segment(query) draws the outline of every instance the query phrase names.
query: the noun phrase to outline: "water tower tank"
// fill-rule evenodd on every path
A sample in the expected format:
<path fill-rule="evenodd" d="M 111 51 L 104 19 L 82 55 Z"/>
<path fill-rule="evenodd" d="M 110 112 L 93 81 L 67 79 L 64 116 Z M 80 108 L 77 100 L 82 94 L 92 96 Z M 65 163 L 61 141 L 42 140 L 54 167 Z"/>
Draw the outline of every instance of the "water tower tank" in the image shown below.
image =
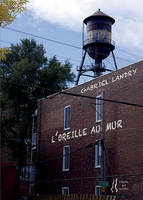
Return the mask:
<path fill-rule="evenodd" d="M 86 41 L 85 39 L 83 48 L 88 52 L 89 56 L 95 60 L 95 68 L 100 68 L 101 64 L 102 64 L 102 60 L 109 56 L 110 52 L 114 50 L 115 47 L 113 42 L 111 39 L 111 28 L 113 23 L 114 25 L 115 20 L 111 17 L 107 15 L 100 11 L 100 9 L 92 15 L 86 18 L 85 18 L 83 22 L 85 23 L 87 27 L 86 34 Z M 102 69 L 101 70 L 102 72 Z"/>

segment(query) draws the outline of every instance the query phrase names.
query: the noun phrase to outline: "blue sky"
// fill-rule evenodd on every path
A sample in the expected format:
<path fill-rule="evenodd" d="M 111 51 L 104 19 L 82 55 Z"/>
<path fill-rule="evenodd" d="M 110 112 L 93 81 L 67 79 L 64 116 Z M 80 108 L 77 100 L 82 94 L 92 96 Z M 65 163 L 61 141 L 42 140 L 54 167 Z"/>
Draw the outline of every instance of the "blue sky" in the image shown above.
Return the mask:
<path fill-rule="evenodd" d="M 100 0 L 54 0 L 30 0 L 30 2 L 27 6 L 27 11 L 17 17 L 17 19 L 10 25 L 6 28 L 11 28 L 43 37 L 53 40 L 70 44 L 82 48 L 82 25 L 83 19 L 92 14 L 100 8 L 103 12 L 111 16 L 115 19 L 115 23 L 112 28 L 112 38 L 115 42 L 115 49 L 114 53 L 115 55 L 117 64 L 119 68 L 126 66 L 137 61 L 142 60 L 143 50 L 143 14 L 142 9 L 143 5 L 142 0 Z M 82 50 L 77 48 L 73 48 L 65 45 L 61 45 L 56 43 L 33 37 L 7 29 L 0 28 L 0 40 L 1 46 L 9 47 L 11 43 L 19 43 L 20 39 L 27 38 L 34 38 L 38 43 L 42 43 L 46 51 L 46 56 L 49 58 L 56 55 L 59 61 L 64 62 L 67 58 L 73 64 L 72 71 L 77 75 L 76 68 L 80 65 L 81 61 Z M 104 62 L 107 68 L 114 69 L 114 63 L 111 54 Z M 89 65 L 94 61 L 87 56 L 85 61 L 85 65 Z M 87 78 L 83 77 L 80 81 L 81 82 L 87 81 Z"/>

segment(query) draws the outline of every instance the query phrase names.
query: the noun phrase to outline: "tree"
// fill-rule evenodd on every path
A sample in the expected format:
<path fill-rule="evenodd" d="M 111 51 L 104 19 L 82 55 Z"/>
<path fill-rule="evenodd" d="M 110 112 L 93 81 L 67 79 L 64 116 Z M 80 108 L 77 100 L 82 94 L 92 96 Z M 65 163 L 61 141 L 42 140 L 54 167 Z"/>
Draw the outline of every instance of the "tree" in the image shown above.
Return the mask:
<path fill-rule="evenodd" d="M 55 56 L 48 61 L 45 55 L 45 51 L 42 45 L 38 45 L 35 40 L 23 39 L 25 40 L 21 40 L 20 44 L 12 45 L 8 50 L 8 54 L 5 55 L 5 59 L 0 61 L 0 73 L 2 97 L 1 100 L 2 107 L 2 111 L 9 110 L 10 114 L 9 116 L 3 117 L 2 124 L 2 142 L 5 143 L 5 141 L 10 146 L 18 160 L 18 178 L 20 175 L 21 167 L 22 167 L 26 153 L 26 146 L 24 142 L 27 139 L 31 139 L 31 133 L 32 121 L 31 117 L 35 110 L 37 106 L 37 99 L 48 95 L 53 93 L 58 90 L 67 88 L 69 82 L 74 82 L 74 75 L 71 71 L 71 64 L 67 61 L 63 64 L 57 60 Z M 8 119 L 10 121 L 7 123 Z M 5 125 L 8 124 L 8 126 Z"/>
<path fill-rule="evenodd" d="M 15 123 L 17 127 L 14 131 L 18 131 L 22 138 L 28 137 L 29 131 L 29 126 L 31 132 L 31 126 L 29 122 L 31 123 L 31 116 L 36 108 L 36 102 L 38 98 L 41 98 L 61 89 L 64 89 L 68 87 L 68 83 L 74 81 L 74 75 L 71 71 L 71 64 L 67 61 L 63 64 L 57 60 L 56 55 L 48 61 L 44 54 L 45 54 L 45 49 L 44 51 L 43 45 L 37 45 L 35 40 L 23 39 L 25 40 L 21 40 L 21 44 L 13 45 L 8 49 L 9 53 L 5 55 L 5 60 L 0 60 L 0 72 L 2 95 L 1 100 L 2 108 L 3 110 L 10 109 L 13 113 L 15 117 Z M 27 136 L 24 134 L 27 133 Z"/>
<path fill-rule="evenodd" d="M 29 1 L 27 0 L 1 0 L 0 3 L 0 27 L 4 27 L 12 23 L 15 19 L 18 14 L 22 13 L 25 9 L 25 4 Z M 0 48 L 0 60 L 5 58 L 4 55 L 7 51 L 6 48 Z"/>
<path fill-rule="evenodd" d="M 5 55 L 8 51 L 7 52 L 7 48 L 0 48 L 0 60 L 3 60 L 5 57 Z"/>
<path fill-rule="evenodd" d="M 25 4 L 29 1 L 27 0 L 1 0 L 0 7 L 0 27 L 4 27 L 13 22 L 18 14 L 22 13 L 25 9 Z"/>
<path fill-rule="evenodd" d="M 0 70 L 0 74 L 2 81 L 2 88 L 5 95 L 4 95 L 7 99 L 7 103 L 13 107 L 18 104 L 23 105 L 28 104 L 26 103 L 32 99 L 29 98 L 35 98 L 33 99 L 41 98 L 46 95 L 48 95 L 55 91 L 69 87 L 67 84 L 74 81 L 74 75 L 71 71 L 71 64 L 67 61 L 63 64 L 60 63 L 55 56 L 47 61 L 47 58 L 44 56 L 45 52 L 43 45 L 37 45 L 35 40 L 23 39 L 25 40 L 21 40 L 21 44 L 13 45 L 9 48 L 9 52 L 6 56 L 6 59 L 0 62 L 1 67 Z M 43 88 L 49 88 L 49 90 Z"/>

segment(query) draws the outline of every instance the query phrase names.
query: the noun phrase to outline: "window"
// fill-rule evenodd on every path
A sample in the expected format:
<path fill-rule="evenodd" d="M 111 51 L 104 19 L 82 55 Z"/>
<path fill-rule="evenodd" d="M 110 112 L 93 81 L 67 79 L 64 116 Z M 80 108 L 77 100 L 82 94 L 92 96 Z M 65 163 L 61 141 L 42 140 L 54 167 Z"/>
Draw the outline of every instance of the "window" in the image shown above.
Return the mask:
<path fill-rule="evenodd" d="M 95 195 L 100 195 L 100 187 L 101 186 L 97 185 L 95 187 Z"/>
<path fill-rule="evenodd" d="M 33 117 L 33 132 L 36 133 L 37 133 L 37 115 Z"/>
<path fill-rule="evenodd" d="M 64 130 L 66 130 L 70 128 L 70 112 L 71 106 L 66 106 L 64 109 Z"/>
<path fill-rule="evenodd" d="M 32 150 L 37 148 L 37 133 L 34 133 L 33 131 L 32 136 Z"/>
<path fill-rule="evenodd" d="M 69 193 L 69 187 L 62 187 L 62 195 L 68 195 Z"/>
<path fill-rule="evenodd" d="M 22 167 L 21 172 L 21 178 L 24 179 L 29 179 L 30 175 L 31 166 L 29 165 Z"/>
<path fill-rule="evenodd" d="M 96 122 L 101 122 L 102 118 L 102 100 L 99 99 L 100 98 L 102 98 L 102 95 L 97 96 L 95 97 L 98 98 L 98 99 L 96 99 Z"/>
<path fill-rule="evenodd" d="M 63 171 L 69 171 L 70 157 L 70 146 L 64 146 L 63 149 Z"/>
<path fill-rule="evenodd" d="M 31 161 L 34 163 L 35 162 L 37 162 L 38 157 L 38 153 L 36 149 L 32 150 L 31 154 L 32 153 L 31 157 Z"/>
<path fill-rule="evenodd" d="M 95 168 L 97 168 L 101 167 L 101 143 L 99 140 L 95 146 Z"/>
<path fill-rule="evenodd" d="M 32 116 L 32 132 L 37 133 L 37 108 Z"/>
<path fill-rule="evenodd" d="M 36 149 L 37 147 L 37 110 L 35 110 L 34 114 L 32 116 L 32 150 Z"/>

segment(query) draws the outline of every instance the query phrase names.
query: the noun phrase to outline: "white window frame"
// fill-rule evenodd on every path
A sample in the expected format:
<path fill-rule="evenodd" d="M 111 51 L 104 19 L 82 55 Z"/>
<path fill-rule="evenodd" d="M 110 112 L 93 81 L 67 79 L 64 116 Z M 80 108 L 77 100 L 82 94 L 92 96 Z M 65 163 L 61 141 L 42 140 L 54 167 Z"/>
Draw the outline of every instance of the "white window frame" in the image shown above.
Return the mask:
<path fill-rule="evenodd" d="M 66 146 L 64 146 L 63 149 L 63 166 L 62 170 L 65 171 L 69 171 L 70 163 L 70 146 L 68 145 Z M 68 155 L 65 154 L 65 149 L 68 148 L 69 150 Z M 66 166 L 67 164 L 68 168 L 66 168 Z M 68 159 L 65 157 L 68 156 Z M 66 160 L 68 163 L 66 164 Z"/>
<path fill-rule="evenodd" d="M 37 108 L 32 116 L 32 147 L 31 145 L 32 150 L 38 149 L 37 148 Z"/>
<path fill-rule="evenodd" d="M 101 186 L 97 185 L 95 187 L 95 195 L 100 195 L 101 194 L 100 190 Z"/>
<path fill-rule="evenodd" d="M 25 180 L 29 180 L 31 171 L 31 166 L 29 165 L 24 166 L 21 170 L 21 178 Z"/>
<path fill-rule="evenodd" d="M 96 122 L 101 122 L 102 120 L 102 110 L 103 108 L 102 104 L 103 106 L 102 100 L 99 99 L 99 98 L 103 98 L 103 97 L 101 94 L 95 97 L 98 98 L 98 99 L 96 99 Z"/>
<path fill-rule="evenodd" d="M 62 187 L 62 195 L 68 195 L 69 193 L 69 187 Z M 65 190 L 67 190 L 67 194 L 64 193 Z"/>
<path fill-rule="evenodd" d="M 32 150 L 37 149 L 37 133 L 34 133 L 33 131 L 32 136 Z"/>
<path fill-rule="evenodd" d="M 95 146 L 95 168 L 101 168 L 101 155 L 102 151 L 101 146 L 101 141 L 97 141 L 97 144 Z"/>
<path fill-rule="evenodd" d="M 65 106 L 64 109 L 64 130 L 69 130 L 70 128 L 70 119 L 71 113 L 70 115 L 71 111 L 71 105 L 67 105 L 69 106 Z M 67 111 L 69 108 L 68 119 L 67 116 Z"/>

